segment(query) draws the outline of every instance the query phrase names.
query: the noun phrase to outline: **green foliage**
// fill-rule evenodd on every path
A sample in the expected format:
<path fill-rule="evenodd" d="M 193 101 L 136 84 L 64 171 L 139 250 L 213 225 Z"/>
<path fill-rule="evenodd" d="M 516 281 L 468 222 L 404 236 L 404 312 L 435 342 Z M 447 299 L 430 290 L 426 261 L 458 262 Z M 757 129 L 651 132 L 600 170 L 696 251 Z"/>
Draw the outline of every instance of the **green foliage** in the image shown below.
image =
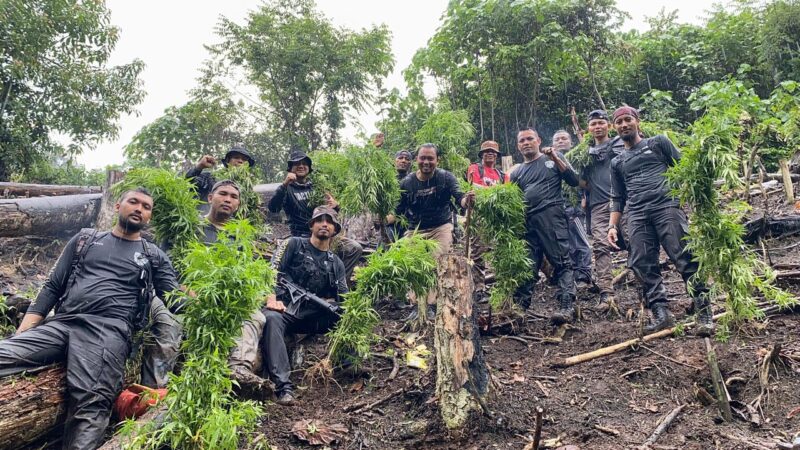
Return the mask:
<path fill-rule="evenodd" d="M 715 180 L 723 180 L 722 192 L 742 186 L 739 176 L 740 160 L 736 153 L 744 138 L 759 139 L 759 133 L 745 133 L 747 127 L 759 128 L 751 121 L 742 119 L 763 110 L 763 106 L 756 95 L 736 80 L 705 84 L 693 98 L 693 107 L 705 112 L 691 127 L 680 163 L 668 172 L 668 177 L 675 186 L 674 193 L 684 204 L 688 204 L 693 210 L 687 246 L 699 264 L 699 270 L 695 276 L 697 280 L 714 279 L 710 299 L 724 293 L 728 312 L 722 320 L 720 337 L 725 338 L 735 326 L 760 316 L 753 290 L 754 288 L 769 300 L 783 306 L 797 302 L 791 295 L 775 287 L 772 283 L 774 276 L 769 267 L 759 260 L 753 252 L 745 247 L 742 237 L 745 231 L 741 221 L 749 206 L 741 202 L 731 202 L 722 206 L 720 191 L 714 185 Z"/>
<path fill-rule="evenodd" d="M 109 66 L 108 61 L 119 37 L 119 29 L 110 25 L 110 14 L 105 2 L 66 0 L 5 0 L 0 5 L 0 83 L 0 180 L 8 180 L 11 173 L 26 171 L 35 164 L 52 158 L 77 155 L 87 146 L 94 146 L 101 139 L 115 137 L 118 131 L 117 120 L 122 114 L 131 114 L 144 95 L 139 76 L 145 65 L 138 59 L 126 65 Z"/>
<path fill-rule="evenodd" d="M 439 148 L 440 154 L 439 167 L 451 172 L 458 178 L 465 178 L 470 161 L 467 157 L 470 142 L 475 138 L 475 130 L 470 121 L 468 112 L 464 110 L 449 110 L 444 108 L 430 115 L 415 135 L 417 146 L 426 143 L 433 143 Z"/>
<path fill-rule="evenodd" d="M 237 449 L 240 434 L 252 432 L 263 409 L 254 402 L 236 400 L 233 396 L 227 358 L 241 332 L 241 325 L 261 304 L 274 285 L 274 272 L 266 261 L 255 257 L 255 229 L 245 220 L 233 220 L 226 225 L 217 242 L 209 246 L 196 242 L 190 244 L 185 258 L 186 266 L 182 273 L 186 291 L 197 295 L 180 294 L 184 303 L 183 325 L 186 338 L 181 345 L 186 357 L 186 361 L 180 374 L 172 377 L 168 386 L 169 394 L 165 399 L 167 410 L 164 425 L 159 429 L 152 423 L 143 425 L 132 422 L 126 424 L 125 431 L 133 441 L 132 448 L 157 449 L 163 446 L 186 449 Z"/>
<path fill-rule="evenodd" d="M 6 302 L 8 300 L 4 295 L 0 294 L 0 337 L 5 337 L 13 333 L 16 328 L 12 320 L 8 315 L 9 311 L 9 308 Z"/>
<path fill-rule="evenodd" d="M 349 175 L 347 179 L 347 184 L 339 199 L 344 213 L 355 215 L 364 212 L 369 212 L 381 218 L 393 213 L 400 199 L 400 191 L 393 160 L 387 153 L 371 146 L 364 147 L 351 147 L 347 152 Z"/>
<path fill-rule="evenodd" d="M 404 298 L 409 291 L 421 297 L 436 285 L 436 263 L 433 253 L 437 247 L 437 242 L 415 236 L 400 239 L 388 249 L 379 248 L 377 252 L 369 256 L 365 267 L 355 269 L 356 289 L 345 295 L 343 305 L 345 311 L 336 327 L 329 334 L 329 358 L 336 362 L 347 360 L 358 365 L 368 355 L 371 342 L 374 340 L 374 329 L 380 319 L 373 306 L 376 302 L 385 297 Z"/>
<path fill-rule="evenodd" d="M 158 242 L 164 242 L 169 241 L 172 245 L 170 255 L 173 265 L 182 274 L 186 266 L 184 258 L 192 243 L 196 241 L 200 231 L 200 217 L 197 211 L 197 207 L 200 203 L 195 196 L 195 188 L 189 180 L 164 169 L 133 169 L 127 173 L 125 178 L 114 187 L 115 196 L 126 190 L 141 186 L 147 188 L 153 197 L 153 207 L 150 225 Z"/>
<path fill-rule="evenodd" d="M 315 208 L 325 203 L 325 193 L 330 193 L 333 197 L 338 199 L 347 186 L 349 170 L 349 159 L 344 153 L 337 151 L 327 151 L 320 150 L 309 153 L 309 156 L 312 160 L 313 171 L 309 177 L 314 187 L 308 202 L 310 208 Z"/>
<path fill-rule="evenodd" d="M 214 175 L 217 181 L 224 180 L 232 180 L 240 187 L 240 206 L 235 218 L 250 220 L 254 224 L 262 225 L 264 221 L 259 209 L 261 204 L 261 197 L 255 192 L 254 187 L 257 183 L 257 176 L 254 172 L 255 168 L 251 168 L 247 163 L 240 166 L 230 166 L 222 168 L 216 171 Z"/>
<path fill-rule="evenodd" d="M 106 174 L 104 170 L 99 169 L 87 170 L 82 165 L 77 165 L 70 159 L 63 163 L 43 159 L 38 160 L 28 167 L 12 174 L 10 180 L 14 182 L 26 183 L 49 184 L 77 185 L 90 186 L 103 186 L 106 180 Z"/>
<path fill-rule="evenodd" d="M 493 307 L 498 309 L 510 305 L 514 294 L 519 286 L 533 277 L 533 266 L 528 256 L 527 244 L 520 237 L 525 235 L 525 207 L 523 193 L 516 184 L 507 183 L 476 190 L 476 200 L 473 213 L 473 220 L 478 234 L 483 242 L 493 247 L 487 256 L 497 280 L 491 291 L 490 300 Z"/>

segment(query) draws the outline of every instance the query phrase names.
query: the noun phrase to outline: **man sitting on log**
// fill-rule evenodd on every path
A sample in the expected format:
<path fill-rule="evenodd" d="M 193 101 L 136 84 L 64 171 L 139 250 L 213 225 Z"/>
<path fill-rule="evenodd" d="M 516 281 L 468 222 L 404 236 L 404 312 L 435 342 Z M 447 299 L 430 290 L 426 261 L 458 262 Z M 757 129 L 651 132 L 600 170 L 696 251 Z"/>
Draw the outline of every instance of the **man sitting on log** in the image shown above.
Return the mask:
<path fill-rule="evenodd" d="M 466 208 L 474 202 L 475 195 L 474 191 L 463 194 L 454 175 L 446 170 L 438 169 L 439 150 L 433 143 L 421 144 L 417 151 L 417 171 L 403 179 L 400 186 L 401 198 L 394 215 L 387 216 L 387 222 L 391 224 L 396 221 L 396 216 L 404 215 L 408 220 L 408 229 L 404 234 L 408 236 L 418 234 L 425 238 L 432 239 L 438 242 L 438 248 L 433 256 L 437 257 L 450 251 L 453 241 L 453 228 L 451 202 L 455 201 L 461 208 Z M 426 317 L 431 318 L 435 307 L 435 291 L 431 290 L 427 298 L 428 309 Z M 420 313 L 416 309 L 407 320 L 415 320 Z"/>
<path fill-rule="evenodd" d="M 335 210 L 323 206 L 315 209 L 308 224 L 311 237 L 292 237 L 278 250 L 273 258 L 273 265 L 284 280 L 306 292 L 291 291 L 293 287 L 278 281 L 275 292 L 266 299 L 266 323 L 262 339 L 262 349 L 269 373 L 276 385 L 278 405 L 294 405 L 293 386 L 290 379 L 290 364 L 284 336 L 289 333 L 313 334 L 326 332 L 334 326 L 339 318 L 331 309 L 304 298 L 304 293 L 309 293 L 333 305 L 341 300 L 341 295 L 348 292 L 343 261 L 331 251 L 331 241 L 341 230 Z"/>
<path fill-rule="evenodd" d="M 197 198 L 205 202 L 216 182 L 212 173 L 204 170 L 214 167 L 218 161 L 212 155 L 204 155 L 198 161 L 195 166 L 185 173 L 185 177 L 191 180 L 197 189 Z M 238 167 L 246 163 L 251 167 L 255 166 L 256 161 L 243 145 L 234 145 L 228 151 L 222 160 L 224 166 Z M 204 213 L 208 212 L 210 207 L 207 203 L 204 203 L 198 208 Z"/>
<path fill-rule="evenodd" d="M 564 210 L 561 184 L 563 180 L 573 187 L 578 185 L 577 175 L 561 153 L 550 147 L 540 150 L 541 140 L 536 130 L 530 128 L 519 131 L 517 137 L 517 148 L 524 158 L 523 164 L 511 174 L 511 182 L 518 184 L 523 192 L 526 205 L 526 239 L 531 259 L 534 263 L 534 277 L 519 288 L 515 295 L 517 303 L 525 310 L 530 306 L 534 286 L 538 280 L 540 269 L 544 255 L 553 267 L 553 276 L 558 284 L 557 293 L 558 309 L 551 317 L 551 323 L 558 325 L 572 321 L 575 314 L 574 304 L 576 293 L 572 263 L 569 254 L 569 234 L 566 214 Z"/>
<path fill-rule="evenodd" d="M 645 139 L 640 134 L 638 110 L 625 106 L 613 111 L 614 126 L 625 145 L 625 151 L 611 161 L 611 210 L 607 240 L 612 247 L 617 248 L 618 228 L 623 211 L 627 207 L 628 212 L 629 254 L 628 264 L 644 285 L 645 300 L 653 315 L 653 322 L 644 329 L 649 333 L 673 327 L 674 319 L 667 306 L 667 294 L 660 271 L 659 260 L 660 246 L 664 249 L 687 285 L 697 316 L 697 335 L 710 336 L 714 332 L 707 286 L 700 280 L 692 280 L 698 269 L 698 264 L 686 248 L 685 238 L 688 233 L 688 220 L 677 199 L 671 195 L 665 172 L 680 160 L 680 152 L 666 136 L 660 135 Z"/>
<path fill-rule="evenodd" d="M 287 166 L 287 176 L 270 200 L 268 206 L 270 212 L 277 213 L 282 209 L 288 217 L 291 234 L 295 237 L 310 237 L 308 225 L 312 215 L 312 210 L 309 205 L 309 200 L 314 187 L 308 177 L 313 171 L 311 158 L 304 152 L 299 150 L 293 150 L 290 154 Z M 357 242 L 344 236 L 338 236 L 332 246 L 333 250 L 344 263 L 348 282 L 351 278 L 353 271 L 363 252 L 362 246 Z M 325 192 L 326 206 L 338 212 L 339 207 L 338 203 L 333 196 Z"/>
<path fill-rule="evenodd" d="M 163 251 L 141 237 L 140 230 L 149 222 L 154 200 L 144 188 L 123 192 L 115 206 L 119 219 L 111 232 L 80 233 L 69 241 L 36 299 L 29 307 L 15 336 L 0 342 L 0 376 L 60 361 L 65 361 L 68 403 L 62 448 L 79 450 L 94 449 L 101 445 L 111 413 L 111 406 L 122 387 L 126 360 L 131 352 L 132 336 L 146 323 L 152 292 L 161 298 L 179 287 L 176 275 L 169 258 Z M 53 308 L 56 314 L 45 319 Z"/>

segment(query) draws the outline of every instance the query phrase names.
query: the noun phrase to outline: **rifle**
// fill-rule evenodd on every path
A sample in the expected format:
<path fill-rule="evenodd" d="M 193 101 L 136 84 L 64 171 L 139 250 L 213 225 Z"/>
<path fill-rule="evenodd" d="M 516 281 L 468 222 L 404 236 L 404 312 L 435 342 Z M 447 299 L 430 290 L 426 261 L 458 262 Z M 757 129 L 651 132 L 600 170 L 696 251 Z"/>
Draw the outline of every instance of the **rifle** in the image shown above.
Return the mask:
<path fill-rule="evenodd" d="M 292 282 L 283 273 L 279 273 L 277 279 L 277 286 L 283 288 L 287 292 L 290 299 L 290 303 L 286 307 L 285 313 L 295 317 L 305 302 L 310 301 L 325 310 L 338 317 L 343 313 L 342 308 L 337 304 L 329 302 L 312 293 Z"/>

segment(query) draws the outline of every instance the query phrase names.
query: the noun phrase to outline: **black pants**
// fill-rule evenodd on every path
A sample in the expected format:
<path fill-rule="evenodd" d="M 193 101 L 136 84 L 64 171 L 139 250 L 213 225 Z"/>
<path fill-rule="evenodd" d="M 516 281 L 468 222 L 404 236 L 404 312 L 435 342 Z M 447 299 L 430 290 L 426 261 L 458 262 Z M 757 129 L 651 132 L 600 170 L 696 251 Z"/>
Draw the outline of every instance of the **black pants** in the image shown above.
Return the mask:
<path fill-rule="evenodd" d="M 526 214 L 526 232 L 525 237 L 529 251 L 529 256 L 534 263 L 533 278 L 518 289 L 516 295 L 517 301 L 524 309 L 530 305 L 533 289 L 539 278 L 539 271 L 545 255 L 554 269 L 554 277 L 558 285 L 557 297 L 568 296 L 575 298 L 575 284 L 572 263 L 570 259 L 569 236 L 568 225 L 566 215 L 561 205 L 554 205 L 534 214 Z"/>
<path fill-rule="evenodd" d="M 59 361 L 66 361 L 66 379 L 68 406 L 64 432 L 63 448 L 79 450 L 96 449 L 103 443 L 104 434 L 110 418 L 112 405 L 122 388 L 125 363 L 129 353 L 129 326 L 125 321 L 89 315 L 66 315 L 55 317 L 19 335 L 0 341 L 0 376 L 8 375 Z"/>
<path fill-rule="evenodd" d="M 266 321 L 262 337 L 261 346 L 263 357 L 270 375 L 276 387 L 278 393 L 294 390 L 290 379 L 291 367 L 284 337 L 287 334 L 299 333 L 306 334 L 317 334 L 326 332 L 334 326 L 339 319 L 330 313 L 311 305 L 305 305 L 298 312 L 296 317 L 271 310 L 264 310 Z"/>
<path fill-rule="evenodd" d="M 685 237 L 688 233 L 688 223 L 685 213 L 679 208 L 670 207 L 651 211 L 630 211 L 628 217 L 629 249 L 629 265 L 644 285 L 644 294 L 648 307 L 652 307 L 657 302 L 667 302 L 667 293 L 664 286 L 659 265 L 659 247 L 663 247 L 668 256 L 673 263 L 685 282 L 689 282 L 691 277 L 698 271 L 698 264 L 692 260 L 692 256 L 686 249 Z M 692 281 L 692 289 L 694 297 L 708 292 L 704 282 Z"/>
<path fill-rule="evenodd" d="M 565 212 L 566 212 L 569 228 L 569 252 L 574 270 L 574 274 L 576 281 L 583 281 L 589 283 L 592 281 L 591 254 L 591 248 L 584 224 L 585 220 L 585 214 L 581 208 L 577 207 L 568 207 Z"/>

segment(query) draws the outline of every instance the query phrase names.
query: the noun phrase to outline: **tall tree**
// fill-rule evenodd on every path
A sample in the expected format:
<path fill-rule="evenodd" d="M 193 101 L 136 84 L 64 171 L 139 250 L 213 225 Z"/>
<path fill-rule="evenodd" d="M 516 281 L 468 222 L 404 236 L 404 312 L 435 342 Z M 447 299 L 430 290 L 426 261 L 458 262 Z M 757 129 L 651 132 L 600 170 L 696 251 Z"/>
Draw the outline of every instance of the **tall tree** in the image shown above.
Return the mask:
<path fill-rule="evenodd" d="M 110 24 L 109 12 L 103 1 L 55 0 L 4 0 L 0 5 L 0 93 L 0 180 L 7 180 L 11 173 L 22 170 L 50 157 L 75 155 L 103 139 L 115 137 L 118 131 L 117 120 L 121 114 L 131 114 L 144 95 L 139 77 L 144 65 L 139 59 L 121 66 L 109 66 L 107 62 L 119 36 L 119 30 Z M 57 134 L 67 139 L 67 145 L 52 137 Z"/>

